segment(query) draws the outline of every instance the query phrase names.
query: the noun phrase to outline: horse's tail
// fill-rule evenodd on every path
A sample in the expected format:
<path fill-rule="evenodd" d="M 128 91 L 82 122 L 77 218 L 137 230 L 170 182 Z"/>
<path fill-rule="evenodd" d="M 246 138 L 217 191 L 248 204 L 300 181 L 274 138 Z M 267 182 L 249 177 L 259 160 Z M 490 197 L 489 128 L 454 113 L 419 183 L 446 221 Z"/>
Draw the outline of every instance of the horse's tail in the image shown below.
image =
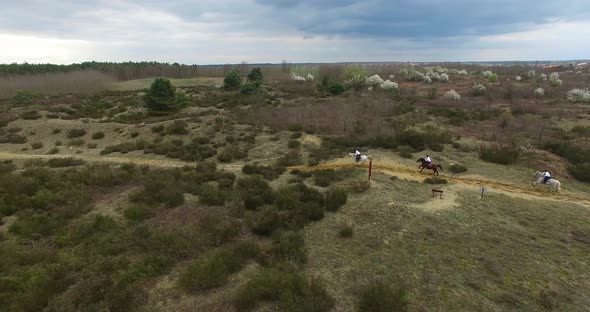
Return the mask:
<path fill-rule="evenodd" d="M 439 164 L 435 165 L 440 168 L 442 171 L 443 169 L 442 165 L 437 165 Z"/>

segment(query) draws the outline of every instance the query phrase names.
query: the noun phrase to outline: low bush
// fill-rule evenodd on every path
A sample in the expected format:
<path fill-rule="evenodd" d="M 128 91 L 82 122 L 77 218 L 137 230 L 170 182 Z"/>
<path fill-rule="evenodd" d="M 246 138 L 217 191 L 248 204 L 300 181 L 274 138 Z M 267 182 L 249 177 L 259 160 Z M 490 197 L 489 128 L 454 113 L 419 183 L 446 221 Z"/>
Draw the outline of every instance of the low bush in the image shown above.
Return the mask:
<path fill-rule="evenodd" d="M 345 86 L 339 82 L 333 80 L 328 77 L 324 77 L 321 82 L 318 86 L 319 91 L 327 93 L 331 95 L 338 95 L 342 93 L 346 90 Z"/>
<path fill-rule="evenodd" d="M 73 139 L 68 142 L 68 145 L 73 146 L 77 146 L 75 147 L 81 146 L 85 144 L 85 141 L 83 139 L 79 138 L 75 139 Z"/>
<path fill-rule="evenodd" d="M 97 132 L 96 132 L 92 134 L 92 139 L 96 140 L 103 139 L 105 137 L 105 133 L 101 131 Z"/>
<path fill-rule="evenodd" d="M 52 132 L 53 134 L 57 134 L 61 133 L 61 129 L 57 128 L 53 129 Z"/>
<path fill-rule="evenodd" d="M 166 127 L 165 132 L 166 134 L 177 135 L 184 135 L 189 134 L 188 125 L 185 121 L 181 120 L 176 120 L 171 124 L 167 126 Z"/>
<path fill-rule="evenodd" d="M 323 187 L 326 187 L 332 184 L 333 182 L 342 180 L 345 177 L 337 171 L 333 169 L 325 169 L 323 170 L 319 170 L 313 171 L 314 183 L 315 185 Z"/>
<path fill-rule="evenodd" d="M 436 177 L 431 177 L 429 178 L 425 178 L 423 182 L 427 184 L 432 184 L 436 185 L 441 184 L 447 184 L 448 182 L 448 181 L 442 178 Z"/>
<path fill-rule="evenodd" d="M 514 163 L 518 161 L 520 157 L 521 153 L 520 148 L 516 147 L 501 145 L 497 145 L 495 146 L 480 146 L 479 151 L 479 158 L 485 161 L 505 165 Z"/>
<path fill-rule="evenodd" d="M 265 165 L 251 164 L 247 164 L 242 167 L 242 171 L 246 174 L 257 174 L 261 176 L 267 180 L 273 180 L 278 178 L 286 169 L 285 167 L 271 166 Z"/>
<path fill-rule="evenodd" d="M 408 301 L 406 292 L 403 287 L 395 287 L 382 281 L 374 281 L 369 284 L 361 291 L 358 303 L 358 310 L 365 312 L 389 312 L 393 311 L 400 312 L 408 311 Z"/>
<path fill-rule="evenodd" d="M 578 180 L 584 182 L 590 182 L 590 162 L 586 162 L 586 163 L 575 164 L 570 166 L 567 170 Z"/>
<path fill-rule="evenodd" d="M 367 191 L 370 187 L 372 182 L 364 180 L 366 181 L 363 181 L 352 183 L 347 186 L 347 190 L 354 193 L 363 193 Z"/>
<path fill-rule="evenodd" d="M 37 149 L 39 149 L 43 148 L 43 143 L 39 142 L 35 142 L 31 144 L 31 147 L 36 150 Z"/>
<path fill-rule="evenodd" d="M 460 101 L 461 97 L 459 93 L 457 91 L 453 90 L 448 90 L 450 91 L 445 92 L 444 96 L 445 98 L 456 102 Z"/>
<path fill-rule="evenodd" d="M 582 137 L 590 137 L 590 126 L 574 126 L 570 131 L 575 134 Z"/>
<path fill-rule="evenodd" d="M 398 153 L 400 157 L 408 159 L 413 158 L 413 153 L 414 149 L 412 147 L 406 146 L 402 146 L 398 147 Z"/>
<path fill-rule="evenodd" d="M 277 160 L 275 165 L 279 167 L 286 167 L 300 165 L 302 164 L 302 156 L 300 151 L 296 149 L 289 149 L 288 152 Z"/>
<path fill-rule="evenodd" d="M 452 173 L 456 174 L 465 172 L 468 170 L 467 167 L 464 166 L 459 164 L 451 164 L 449 167 L 449 171 Z"/>
<path fill-rule="evenodd" d="M 269 251 L 273 261 L 278 263 L 283 262 L 287 262 L 303 264 L 306 260 L 306 254 L 303 234 L 299 232 L 286 230 L 275 232 L 272 238 L 272 246 Z"/>
<path fill-rule="evenodd" d="M 81 128 L 77 128 L 75 129 L 70 129 L 67 134 L 67 137 L 72 139 L 73 138 L 77 138 L 82 137 L 87 133 L 85 129 Z"/>
<path fill-rule="evenodd" d="M 272 189 L 268 183 L 259 176 L 255 175 L 238 179 L 236 183 L 236 189 L 246 209 L 255 209 L 263 205 L 272 203 L 273 199 Z"/>
<path fill-rule="evenodd" d="M 285 218 L 281 215 L 276 207 L 272 206 L 266 206 L 252 214 L 249 218 L 248 223 L 250 228 L 254 234 L 264 236 L 270 236 L 276 231 L 284 227 Z"/>
<path fill-rule="evenodd" d="M 333 309 L 334 304 L 334 300 L 317 280 L 308 281 L 298 272 L 293 269 L 282 269 L 271 267 L 262 269 L 243 286 L 239 290 L 234 301 L 234 305 L 238 311 L 250 311 L 256 308 L 257 303 L 267 301 L 278 302 L 278 310 L 288 312 L 327 312 Z"/>
<path fill-rule="evenodd" d="M 472 87 L 472 92 L 474 96 L 482 96 L 486 94 L 487 93 L 487 89 L 486 86 L 483 85 L 478 83 L 474 83 L 474 84 Z"/>
<path fill-rule="evenodd" d="M 27 120 L 34 120 L 39 119 L 43 116 L 36 111 L 29 111 L 20 115 L 21 118 Z"/>
<path fill-rule="evenodd" d="M 330 187 L 326 193 L 325 204 L 326 210 L 332 212 L 336 211 L 343 205 L 347 202 L 348 196 L 346 190 L 340 188 L 334 187 Z"/>
<path fill-rule="evenodd" d="M 217 159 L 221 162 L 227 163 L 236 160 L 247 158 L 248 154 L 246 150 L 239 147 L 241 146 L 238 145 L 230 145 L 222 150 L 217 156 Z"/>
<path fill-rule="evenodd" d="M 300 139 L 298 138 L 302 137 L 302 133 L 299 131 L 295 132 L 293 132 L 290 136 L 289 135 L 290 139 Z"/>
<path fill-rule="evenodd" d="M 261 85 L 259 82 L 246 82 L 246 83 L 242 85 L 240 89 L 240 93 L 246 95 L 250 95 L 259 90 Z"/>
<path fill-rule="evenodd" d="M 582 147 L 566 142 L 561 142 L 557 143 L 549 143 L 544 146 L 544 148 L 560 156 L 565 158 L 571 162 L 577 164 L 590 162 L 590 149 Z"/>
<path fill-rule="evenodd" d="M 156 125 L 151 128 L 151 131 L 154 133 L 161 133 L 165 130 L 165 126 L 163 125 Z"/>
<path fill-rule="evenodd" d="M 5 161 L 1 163 L 0 164 L 0 174 L 5 174 L 13 171 L 16 170 L 17 167 L 10 161 Z"/>
<path fill-rule="evenodd" d="M 123 213 L 125 217 L 129 220 L 137 222 L 140 222 L 147 219 L 151 218 L 155 213 L 154 209 L 153 208 L 146 205 L 138 204 L 131 204 L 130 206 L 125 209 Z"/>
<path fill-rule="evenodd" d="M 67 167 L 80 166 L 85 164 L 86 163 L 84 160 L 71 157 L 66 157 L 68 158 L 54 158 L 50 159 L 47 161 L 47 165 L 51 168 L 60 168 Z"/>
<path fill-rule="evenodd" d="M 17 90 L 15 95 L 10 99 L 10 103 L 17 106 L 24 106 L 32 104 L 41 96 L 36 92 L 31 90 Z"/>
<path fill-rule="evenodd" d="M 47 153 L 47 154 L 51 155 L 59 153 L 59 151 L 60 151 L 58 147 L 54 147 L 50 149 Z"/>
<path fill-rule="evenodd" d="M 9 133 L 1 137 L 0 138 L 0 143 L 20 144 L 23 144 L 27 142 L 27 138 L 18 134 L 9 132 Z"/>
<path fill-rule="evenodd" d="M 293 139 L 288 141 L 288 148 L 292 149 L 299 148 L 301 146 L 301 142 L 297 140 Z"/>
<path fill-rule="evenodd" d="M 231 274 L 238 272 L 246 263 L 249 260 L 256 257 L 259 252 L 258 246 L 253 242 L 240 242 L 235 246 L 228 248 L 221 249 L 211 253 L 203 258 L 196 261 L 187 268 L 181 275 L 178 281 L 179 286 L 188 291 L 194 291 L 210 289 L 224 285 Z"/>
<path fill-rule="evenodd" d="M 87 148 L 91 149 L 95 149 L 98 145 L 95 143 L 88 143 L 87 146 Z"/>
<path fill-rule="evenodd" d="M 346 225 L 341 228 L 338 233 L 339 237 L 344 238 L 349 238 L 353 236 L 353 229 L 350 225 Z"/>
<path fill-rule="evenodd" d="M 153 206 L 161 205 L 167 208 L 173 208 L 184 203 L 184 198 L 182 189 L 175 187 L 178 183 L 173 176 L 163 173 L 154 172 L 144 178 L 143 189 L 131 196 L 131 200 L 134 202 L 144 203 Z"/>
<path fill-rule="evenodd" d="M 223 206 L 228 196 L 228 191 L 219 188 L 214 185 L 208 183 L 200 186 L 198 193 L 199 197 L 199 201 L 204 204 L 212 206 Z"/>

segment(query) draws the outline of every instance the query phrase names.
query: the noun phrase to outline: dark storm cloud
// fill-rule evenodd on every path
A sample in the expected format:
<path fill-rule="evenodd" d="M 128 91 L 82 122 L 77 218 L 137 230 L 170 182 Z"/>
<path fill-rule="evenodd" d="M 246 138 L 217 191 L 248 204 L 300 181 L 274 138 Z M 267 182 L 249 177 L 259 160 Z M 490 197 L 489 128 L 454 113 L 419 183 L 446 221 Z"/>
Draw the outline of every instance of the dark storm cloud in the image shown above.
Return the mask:
<path fill-rule="evenodd" d="M 282 21 L 307 34 L 379 37 L 425 38 L 473 35 L 489 35 L 526 30 L 537 25 L 558 19 L 567 21 L 588 19 L 590 15 L 590 3 L 586 0 L 559 1 L 511 0 L 478 1 L 470 0 L 374 0 L 370 1 L 294 0 L 276 2 L 271 0 L 256 0 L 261 4 L 272 7 L 276 15 L 281 17 Z M 289 2 L 290 6 L 286 9 L 283 2 Z"/>
<path fill-rule="evenodd" d="M 179 0 L 173 1 L 137 0 L 117 1 L 111 0 L 53 1 L 26 0 L 3 3 L 0 31 L 11 32 L 34 32 L 55 34 L 66 37 L 77 30 L 76 26 L 95 23 L 100 27 L 101 20 L 85 20 L 76 18 L 78 13 L 98 11 L 108 8 L 118 9 L 122 6 L 130 6 L 167 12 L 188 22 L 202 21 L 219 24 L 222 31 L 225 25 L 239 25 L 241 32 L 297 31 L 306 36 L 324 35 L 328 36 L 421 39 L 460 36 L 478 36 L 521 31 L 553 20 L 572 21 L 590 18 L 590 6 L 587 0 L 554 1 L 512 0 L 371 0 L 309 0 L 197 1 Z"/>

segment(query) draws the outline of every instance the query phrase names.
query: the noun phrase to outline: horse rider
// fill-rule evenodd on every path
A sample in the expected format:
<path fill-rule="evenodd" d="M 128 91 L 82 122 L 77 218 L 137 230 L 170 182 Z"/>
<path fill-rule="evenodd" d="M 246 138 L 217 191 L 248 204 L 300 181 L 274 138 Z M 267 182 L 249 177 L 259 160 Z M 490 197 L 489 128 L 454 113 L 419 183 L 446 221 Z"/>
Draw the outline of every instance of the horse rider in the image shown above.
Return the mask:
<path fill-rule="evenodd" d="M 426 155 L 425 161 L 426 165 L 425 168 L 430 169 L 431 163 L 432 165 L 432 161 L 429 155 Z"/>
<path fill-rule="evenodd" d="M 361 160 L 361 154 L 357 149 L 354 154 L 355 158 L 357 162 Z"/>
<path fill-rule="evenodd" d="M 543 183 L 546 184 L 551 178 L 551 176 L 549 172 L 547 171 L 549 170 L 544 170 L 542 173 L 544 178 Z"/>

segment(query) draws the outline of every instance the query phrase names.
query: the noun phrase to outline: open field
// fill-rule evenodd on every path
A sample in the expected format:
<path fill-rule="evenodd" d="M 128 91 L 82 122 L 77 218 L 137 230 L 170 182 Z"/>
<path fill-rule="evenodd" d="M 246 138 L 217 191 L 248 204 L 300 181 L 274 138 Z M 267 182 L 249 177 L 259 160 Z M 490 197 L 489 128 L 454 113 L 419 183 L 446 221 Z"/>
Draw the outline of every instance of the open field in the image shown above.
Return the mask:
<path fill-rule="evenodd" d="M 312 68 L 288 68 L 303 78 L 309 70 L 315 79 L 280 81 L 266 71 L 263 85 L 247 84 L 232 91 L 222 88 L 224 78 L 171 79 L 176 91 L 162 104 L 176 107 L 160 111 L 149 106 L 151 78 L 118 82 L 110 90 L 86 93 L 44 94 L 20 93 L 0 102 L 0 307 L 13 311 L 364 311 L 360 302 L 382 304 L 387 311 L 582 311 L 590 310 L 590 185 L 587 172 L 590 168 L 590 105 L 567 100 L 569 89 L 589 87 L 590 72 L 559 72 L 560 86 L 554 86 L 540 74 L 516 82 L 514 75 L 524 75 L 530 68 L 462 66 L 467 72 L 448 71 L 449 81 L 426 83 L 407 78 L 401 65 L 365 67 L 366 75 L 393 76 L 398 88 L 369 87 L 364 77 L 357 88 L 348 76 L 359 67 L 319 66 Z M 563 185 L 559 194 L 546 186 L 531 187 L 533 172 L 547 168 Z M 437 179 L 430 179 L 432 171 L 418 172 L 416 159 L 428 154 L 444 168 Z M 366 181 L 369 162 L 359 165 L 345 155 L 357 149 L 372 158 L 372 181 Z M 494 83 L 481 75 L 487 69 L 499 74 Z M 486 92 L 479 96 L 473 89 L 474 82 L 486 86 Z M 445 95 L 451 88 L 460 94 L 460 100 Z M 442 198 L 432 196 L 432 189 L 443 190 Z M 543 96 L 533 94 L 538 87 L 544 88 Z M 487 189 L 482 200 L 480 187 Z M 414 67 L 423 73 L 430 69 Z"/>
<path fill-rule="evenodd" d="M 200 78 L 171 79 L 170 80 L 174 86 L 179 87 L 206 86 L 216 87 L 223 86 L 223 78 L 211 78 L 204 77 Z M 142 79 L 132 80 L 117 82 L 112 84 L 108 89 L 118 91 L 139 90 L 149 88 L 154 79 L 152 78 L 146 78 Z"/>

